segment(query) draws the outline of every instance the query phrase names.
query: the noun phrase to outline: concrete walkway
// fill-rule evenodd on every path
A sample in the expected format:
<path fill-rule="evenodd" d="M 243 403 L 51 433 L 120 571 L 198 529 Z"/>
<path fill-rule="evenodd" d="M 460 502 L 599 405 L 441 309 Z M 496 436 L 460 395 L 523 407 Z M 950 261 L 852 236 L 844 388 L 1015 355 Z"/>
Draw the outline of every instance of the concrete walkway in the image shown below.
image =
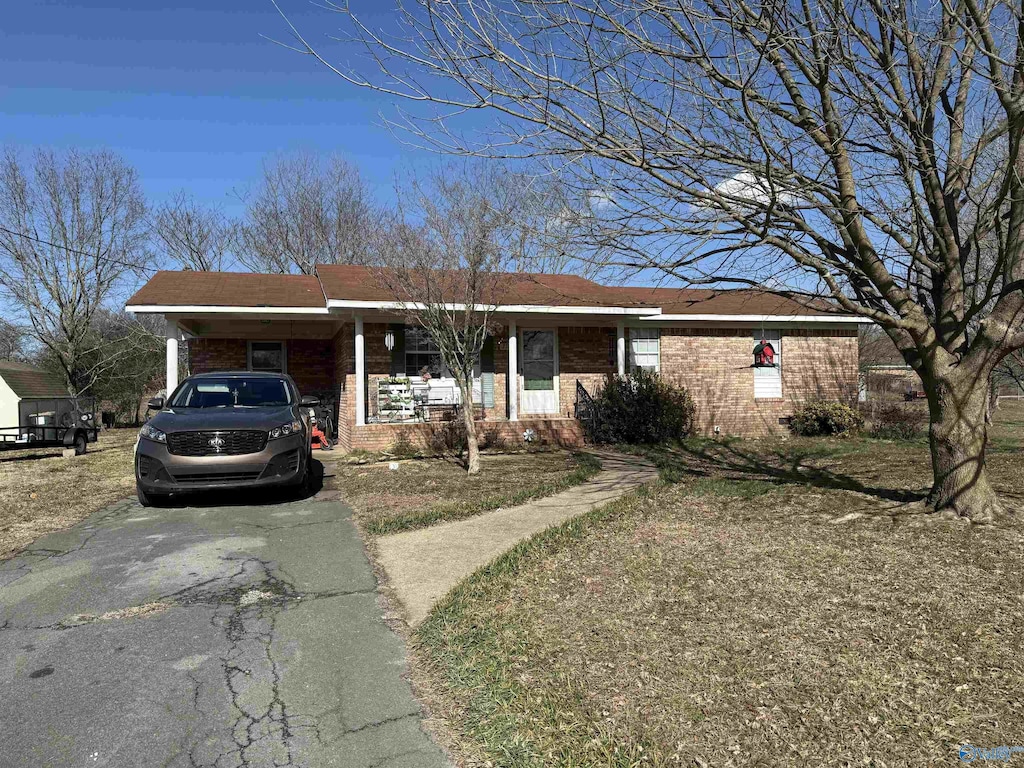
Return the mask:
<path fill-rule="evenodd" d="M 420 623 L 436 603 L 460 581 L 519 542 L 553 526 L 613 501 L 638 486 L 656 479 L 657 471 L 653 465 L 638 457 L 611 451 L 595 450 L 593 454 L 601 460 L 602 470 L 587 482 L 557 494 L 514 507 L 492 511 L 467 519 L 382 537 L 376 543 L 377 558 L 386 571 L 392 589 L 404 606 L 407 618 L 412 626 Z"/>

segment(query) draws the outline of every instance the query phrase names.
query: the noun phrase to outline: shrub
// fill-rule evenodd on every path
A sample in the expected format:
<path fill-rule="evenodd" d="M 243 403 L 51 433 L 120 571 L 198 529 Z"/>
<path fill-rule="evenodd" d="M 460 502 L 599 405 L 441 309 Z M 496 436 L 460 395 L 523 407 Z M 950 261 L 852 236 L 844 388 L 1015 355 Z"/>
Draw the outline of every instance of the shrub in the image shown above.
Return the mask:
<path fill-rule="evenodd" d="M 434 454 L 443 455 L 461 455 L 468 447 L 466 428 L 461 418 L 457 418 L 433 426 L 428 439 L 429 448 Z"/>
<path fill-rule="evenodd" d="M 648 444 L 686 437 L 692 432 L 695 410 L 692 398 L 685 389 L 674 387 L 665 382 L 656 374 L 638 369 L 634 374 L 623 377 L 610 376 L 602 390 L 595 397 L 595 418 L 586 420 L 584 424 L 589 439 L 596 443 Z"/>
<path fill-rule="evenodd" d="M 880 407 L 872 417 L 871 435 L 876 438 L 898 440 L 909 440 L 919 437 L 922 433 L 927 422 L 927 415 L 922 409 L 893 404 Z"/>
<path fill-rule="evenodd" d="M 495 450 L 499 451 L 507 449 L 507 441 L 498 427 L 491 426 L 484 429 L 480 442 L 481 449 L 486 450 Z"/>
<path fill-rule="evenodd" d="M 857 410 L 843 403 L 832 401 L 819 401 L 806 404 L 793 414 L 789 427 L 794 434 L 805 436 L 845 436 L 853 434 L 863 427 L 863 418 Z"/>
<path fill-rule="evenodd" d="M 389 452 L 395 456 L 401 458 L 410 458 L 416 456 L 419 452 L 410 440 L 406 430 L 402 430 L 398 434 Z"/>

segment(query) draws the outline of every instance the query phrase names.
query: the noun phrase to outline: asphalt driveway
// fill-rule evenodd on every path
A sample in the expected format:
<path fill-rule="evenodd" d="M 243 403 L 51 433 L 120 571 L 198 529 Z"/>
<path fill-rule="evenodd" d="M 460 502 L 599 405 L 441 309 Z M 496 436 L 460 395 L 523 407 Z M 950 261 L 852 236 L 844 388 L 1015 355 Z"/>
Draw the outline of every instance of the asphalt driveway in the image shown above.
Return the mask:
<path fill-rule="evenodd" d="M 337 501 L 306 500 L 283 503 L 147 509 L 126 501 L 100 512 L 70 530 L 45 537 L 16 558 L 0 564 L 0 763 L 6 766 L 255 766 L 431 767 L 447 765 L 440 751 L 421 730 L 420 710 L 402 676 L 405 669 L 403 644 L 383 623 L 376 601 L 374 577 L 346 507 Z"/>

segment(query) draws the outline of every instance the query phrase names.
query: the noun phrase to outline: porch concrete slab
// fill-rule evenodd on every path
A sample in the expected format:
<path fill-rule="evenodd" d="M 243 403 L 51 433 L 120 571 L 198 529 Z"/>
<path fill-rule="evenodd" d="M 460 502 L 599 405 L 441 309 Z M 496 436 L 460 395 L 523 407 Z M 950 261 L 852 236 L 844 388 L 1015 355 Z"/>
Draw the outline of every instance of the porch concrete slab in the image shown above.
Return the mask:
<path fill-rule="evenodd" d="M 611 502 L 630 491 L 657 478 L 657 469 L 649 462 L 639 457 L 608 450 L 591 450 L 601 460 L 602 470 L 587 482 L 558 494 L 514 507 L 492 511 L 467 519 L 381 537 L 376 543 L 377 559 L 386 571 L 391 587 L 405 609 L 406 617 L 412 626 L 422 622 L 434 605 L 459 582 L 518 543 L 546 529 Z"/>

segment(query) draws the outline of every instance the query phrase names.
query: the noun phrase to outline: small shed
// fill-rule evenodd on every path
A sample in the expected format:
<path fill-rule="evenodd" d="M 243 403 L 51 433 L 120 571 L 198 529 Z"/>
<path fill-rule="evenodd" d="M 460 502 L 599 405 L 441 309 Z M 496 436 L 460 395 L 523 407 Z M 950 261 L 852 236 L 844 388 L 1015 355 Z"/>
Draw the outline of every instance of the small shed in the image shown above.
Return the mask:
<path fill-rule="evenodd" d="M 74 410 L 74 404 L 61 380 L 49 372 L 25 363 L 0 361 L 0 432 L 16 434 L 17 430 L 10 428 L 31 423 L 31 417 L 50 418 L 55 425 L 65 413 Z"/>

